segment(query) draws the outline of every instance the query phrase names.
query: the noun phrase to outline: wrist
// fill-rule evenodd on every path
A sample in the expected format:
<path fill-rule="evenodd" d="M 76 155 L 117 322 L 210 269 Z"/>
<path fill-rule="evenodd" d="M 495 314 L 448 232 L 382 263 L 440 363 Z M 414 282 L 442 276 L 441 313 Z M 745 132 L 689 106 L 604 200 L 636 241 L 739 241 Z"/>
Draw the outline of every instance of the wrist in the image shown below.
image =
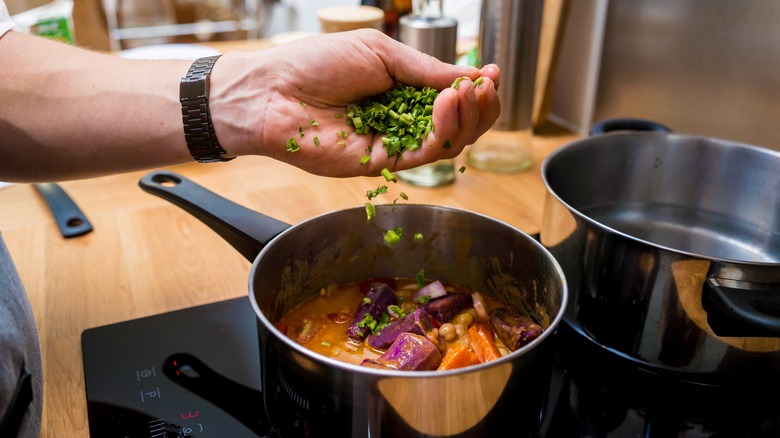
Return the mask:
<path fill-rule="evenodd" d="M 268 91 L 272 77 L 263 55 L 256 52 L 230 52 L 223 55 L 213 68 L 211 78 L 210 103 L 213 123 L 219 140 L 230 156 L 255 155 L 263 155 L 263 132 L 267 112 L 271 104 L 268 97 Z"/>
<path fill-rule="evenodd" d="M 183 129 L 187 146 L 193 158 L 201 163 L 227 161 L 232 160 L 221 145 L 217 137 L 213 124 L 209 102 L 210 88 L 210 76 L 213 67 L 220 55 L 197 59 L 191 66 L 187 73 L 180 81 L 180 101 L 182 109 Z"/>

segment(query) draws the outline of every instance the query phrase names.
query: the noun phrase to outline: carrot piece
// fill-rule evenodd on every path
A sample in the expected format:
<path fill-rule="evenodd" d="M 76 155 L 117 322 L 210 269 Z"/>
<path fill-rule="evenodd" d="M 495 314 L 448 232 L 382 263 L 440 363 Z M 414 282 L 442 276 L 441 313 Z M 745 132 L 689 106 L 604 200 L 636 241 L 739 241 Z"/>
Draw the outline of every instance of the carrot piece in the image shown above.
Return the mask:
<path fill-rule="evenodd" d="M 469 350 L 464 344 L 458 343 L 456 345 L 448 350 L 437 370 L 447 370 L 465 367 L 471 365 L 472 363 Z"/>
<path fill-rule="evenodd" d="M 494 341 L 494 333 L 488 324 L 478 322 L 471 326 L 468 330 L 469 339 L 481 362 L 486 362 L 500 358 L 501 354 Z"/>

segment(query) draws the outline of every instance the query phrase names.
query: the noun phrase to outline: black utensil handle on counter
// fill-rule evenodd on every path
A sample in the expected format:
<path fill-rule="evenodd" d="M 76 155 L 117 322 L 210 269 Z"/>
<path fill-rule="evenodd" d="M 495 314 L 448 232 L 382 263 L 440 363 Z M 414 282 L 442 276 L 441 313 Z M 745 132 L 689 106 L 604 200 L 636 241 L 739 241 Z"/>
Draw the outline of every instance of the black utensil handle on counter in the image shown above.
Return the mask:
<path fill-rule="evenodd" d="M 94 229 L 86 216 L 59 184 L 53 183 L 41 183 L 33 185 L 47 203 L 54 217 L 58 227 L 63 237 L 70 238 L 80 236 L 90 232 Z"/>

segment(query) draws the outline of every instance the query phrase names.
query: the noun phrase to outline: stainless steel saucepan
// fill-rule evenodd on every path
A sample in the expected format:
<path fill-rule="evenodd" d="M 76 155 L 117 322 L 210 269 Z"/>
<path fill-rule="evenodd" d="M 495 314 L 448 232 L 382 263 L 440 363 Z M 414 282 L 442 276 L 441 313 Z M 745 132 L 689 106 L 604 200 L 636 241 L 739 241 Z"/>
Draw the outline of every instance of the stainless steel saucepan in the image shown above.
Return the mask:
<path fill-rule="evenodd" d="M 571 291 L 564 324 L 587 341 L 650 371 L 703 384 L 730 385 L 737 383 L 777 384 L 780 367 L 780 152 L 714 138 L 672 133 L 668 128 L 645 120 L 617 119 L 595 124 L 591 137 L 568 144 L 553 152 L 542 165 L 542 176 L 548 190 L 540 239 L 562 265 Z"/>
<path fill-rule="evenodd" d="M 331 212 L 291 226 L 226 200 L 177 174 L 156 171 L 141 178 L 141 188 L 179 205 L 219 233 L 253 263 L 249 280 L 249 297 L 258 319 L 258 331 L 261 350 L 262 388 L 269 420 L 284 438 L 310 436 L 363 437 L 437 437 L 534 436 L 543 417 L 552 366 L 552 337 L 560 321 L 567 297 L 566 284 L 559 264 L 536 240 L 509 225 L 475 213 L 443 207 L 419 205 L 378 205 L 375 217 L 368 221 L 364 207 Z M 427 277 L 465 286 L 492 296 L 531 316 L 545 327 L 545 332 L 531 343 L 493 362 L 449 371 L 405 371 L 381 370 L 349 364 L 314 353 L 288 338 L 273 325 L 294 306 L 332 283 L 349 283 L 373 278 L 414 277 L 423 267 Z M 406 231 L 401 241 L 391 246 L 383 240 L 386 231 L 399 227 Z M 418 232 L 423 234 L 422 241 L 412 238 Z"/>

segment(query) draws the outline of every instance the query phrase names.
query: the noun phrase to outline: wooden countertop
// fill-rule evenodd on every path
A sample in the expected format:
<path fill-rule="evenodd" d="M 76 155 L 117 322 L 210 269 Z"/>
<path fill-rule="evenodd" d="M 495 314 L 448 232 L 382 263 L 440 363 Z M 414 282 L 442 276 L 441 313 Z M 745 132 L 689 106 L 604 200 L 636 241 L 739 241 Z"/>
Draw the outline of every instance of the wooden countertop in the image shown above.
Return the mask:
<path fill-rule="evenodd" d="M 137 182 L 146 172 L 131 173 L 60 183 L 92 221 L 94 231 L 79 238 L 63 239 L 46 205 L 31 184 L 16 184 L 0 190 L 0 228 L 29 295 L 39 329 L 44 365 L 44 398 L 43 437 L 72 438 L 89 437 L 80 335 L 85 329 L 246 295 L 250 263 L 213 231 L 175 205 L 140 190 Z M 316 176 L 265 157 L 243 157 L 229 163 L 180 165 L 168 168 L 229 199 L 290 224 L 330 211 L 358 206 L 365 202 L 365 192 L 384 182 L 383 178 L 330 179 Z M 410 203 L 434 204 L 471 210 L 502 220 L 530 234 L 539 231 L 545 192 L 538 167 L 547 153 L 577 137 L 552 126 L 534 137 L 531 149 L 536 161 L 533 168 L 517 174 L 494 174 L 471 168 L 457 175 L 455 184 L 438 188 L 419 188 L 402 183 L 390 189 L 406 192 Z M 465 163 L 465 153 L 456 160 L 456 168 Z"/>

